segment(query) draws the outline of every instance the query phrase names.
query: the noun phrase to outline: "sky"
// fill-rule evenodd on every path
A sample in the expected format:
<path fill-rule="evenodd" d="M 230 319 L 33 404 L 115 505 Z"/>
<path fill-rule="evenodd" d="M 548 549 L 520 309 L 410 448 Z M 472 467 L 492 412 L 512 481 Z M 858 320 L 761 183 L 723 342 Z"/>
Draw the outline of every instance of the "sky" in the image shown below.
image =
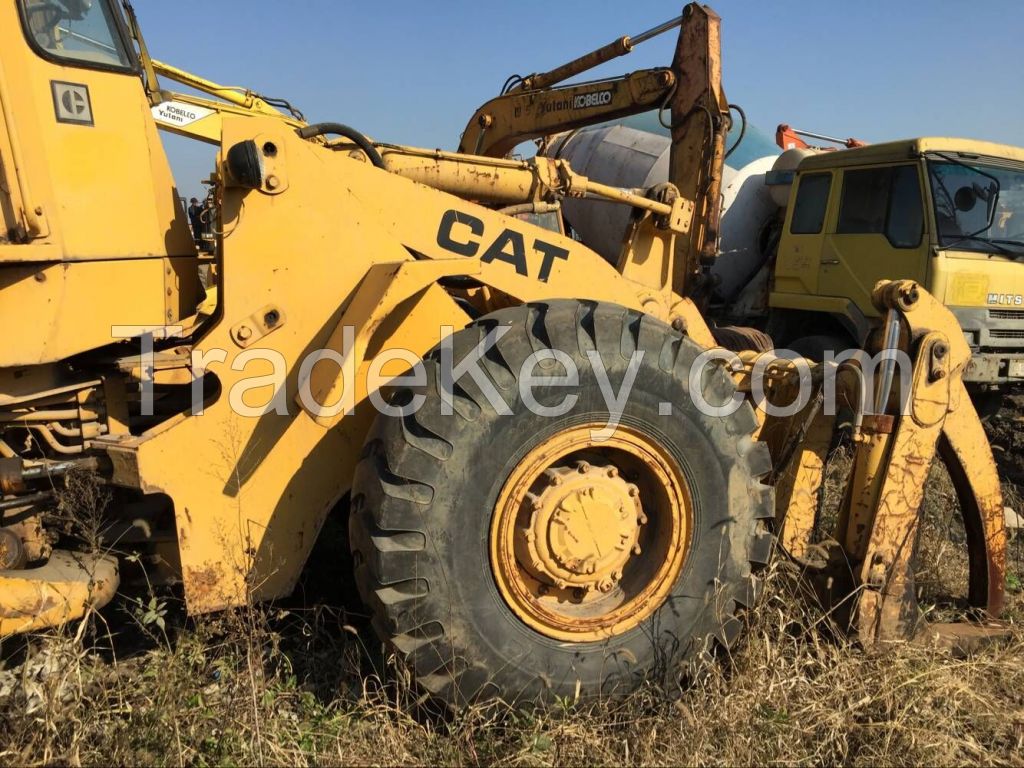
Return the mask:
<path fill-rule="evenodd" d="M 134 0 L 150 53 L 157 58 L 226 85 L 242 85 L 269 96 L 288 98 L 312 121 L 342 121 L 381 141 L 454 150 L 466 122 L 478 106 L 498 93 L 507 76 L 547 70 L 625 34 L 635 35 L 681 13 L 681 1 L 525 0 L 512 4 L 482 0 L 358 2 L 344 0 Z M 723 82 L 729 100 L 742 106 L 752 124 L 770 133 L 780 121 L 815 132 L 873 142 L 926 135 L 954 135 L 1024 146 L 1024 91 L 1019 36 L 1024 27 L 1024 0 L 818 0 L 719 0 L 712 5 L 722 18 Z M 202 197 L 200 179 L 209 175 L 214 157 L 209 147 L 163 133 L 180 193 Z M 587 74 L 584 79 L 670 64 L 677 35 L 672 31 Z"/>

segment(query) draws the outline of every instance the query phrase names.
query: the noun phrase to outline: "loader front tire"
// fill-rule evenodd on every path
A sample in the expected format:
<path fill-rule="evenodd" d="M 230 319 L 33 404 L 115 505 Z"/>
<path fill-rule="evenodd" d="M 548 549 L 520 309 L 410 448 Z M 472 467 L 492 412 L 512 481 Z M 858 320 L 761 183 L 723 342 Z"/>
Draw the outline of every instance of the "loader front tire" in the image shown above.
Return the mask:
<path fill-rule="evenodd" d="M 730 646 L 742 627 L 736 613 L 753 604 L 757 570 L 768 562 L 773 496 L 760 479 L 771 468 L 766 448 L 750 438 L 757 421 L 746 403 L 725 417 L 702 414 L 690 396 L 690 367 L 702 351 L 697 344 L 654 318 L 616 305 L 562 300 L 494 312 L 451 336 L 455 364 L 507 328 L 479 363 L 480 381 L 466 375 L 446 387 L 443 349 L 435 349 L 425 358 L 426 386 L 398 389 L 391 404 L 421 403 L 414 413 L 377 416 L 355 475 L 350 525 L 357 585 L 379 635 L 410 667 L 420 687 L 452 706 L 495 695 L 509 701 L 626 693 L 647 681 L 675 685 L 690 662 L 707 660 L 716 645 Z M 716 406 L 730 401 L 735 385 L 721 367 L 711 365 L 697 377 L 703 400 Z M 616 432 L 594 434 L 609 417 L 608 397 L 632 380 Z M 578 395 L 571 409 L 559 415 L 535 413 L 537 404 L 556 409 L 568 394 Z M 578 370 L 578 384 L 565 385 L 569 364 Z M 521 394 L 524 377 L 532 376 L 532 399 Z M 508 408 L 492 401 L 496 391 Z"/>

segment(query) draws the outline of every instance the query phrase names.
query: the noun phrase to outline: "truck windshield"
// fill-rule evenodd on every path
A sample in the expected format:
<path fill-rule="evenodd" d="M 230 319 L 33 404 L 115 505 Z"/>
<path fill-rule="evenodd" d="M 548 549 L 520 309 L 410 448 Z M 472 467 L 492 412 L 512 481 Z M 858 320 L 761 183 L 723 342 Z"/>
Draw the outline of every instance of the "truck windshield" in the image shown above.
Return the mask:
<path fill-rule="evenodd" d="M 22 19 L 31 41 L 44 56 L 68 62 L 108 68 L 129 69 L 133 64 L 119 29 L 117 18 L 108 0 L 21 0 Z"/>
<path fill-rule="evenodd" d="M 1024 253 L 1024 167 L 1020 168 L 969 161 L 954 162 L 941 158 L 931 158 L 928 163 L 940 247 L 953 247 L 957 249 L 991 253 L 1011 253 L 1016 256 Z"/>

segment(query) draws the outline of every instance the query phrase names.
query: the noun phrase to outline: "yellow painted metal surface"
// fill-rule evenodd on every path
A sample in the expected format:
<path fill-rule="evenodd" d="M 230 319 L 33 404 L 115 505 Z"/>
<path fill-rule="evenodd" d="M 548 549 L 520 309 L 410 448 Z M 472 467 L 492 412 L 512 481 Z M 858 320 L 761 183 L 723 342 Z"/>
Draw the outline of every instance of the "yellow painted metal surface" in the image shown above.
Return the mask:
<path fill-rule="evenodd" d="M 55 361 L 112 341 L 110 325 L 156 325 L 173 323 L 193 313 L 199 293 L 194 246 L 138 75 L 67 65 L 44 59 L 28 46 L 14 2 L 0 5 L 0 162 L 5 177 L 4 220 L 20 233 L 9 242 L 0 242 L 0 323 L 20 331 L 9 335 L 0 352 L 0 367 Z M 68 121 L 63 101 L 69 87 L 81 116 L 78 122 Z"/>
<path fill-rule="evenodd" d="M 872 287 L 879 280 L 912 279 L 950 307 L 985 307 L 999 304 L 989 300 L 993 293 L 1011 303 L 1024 293 L 1024 276 L 1019 263 L 1010 256 L 940 248 L 935 235 L 934 217 L 920 156 L 928 152 L 963 153 L 968 156 L 1024 163 L 1024 148 L 953 138 L 923 138 L 813 155 L 802 159 L 787 214 L 776 260 L 769 303 L 773 308 L 794 309 L 851 317 L 854 310 L 866 317 L 879 316 L 871 300 Z M 845 174 L 857 169 L 909 166 L 917 167 L 924 218 L 922 238 L 916 247 L 897 248 L 882 234 L 838 234 L 837 229 Z M 832 183 L 821 232 L 812 234 L 795 234 L 791 231 L 796 185 L 804 174 L 832 171 Z M 848 298 L 853 306 L 843 306 L 839 300 Z"/>
<path fill-rule="evenodd" d="M 117 562 L 115 558 L 80 554 L 57 550 L 52 553 L 46 565 L 40 567 L 12 571 L 0 569 L 0 636 L 58 625 L 82 617 L 90 607 L 99 608 L 111 600 L 116 593 L 119 582 Z"/>
<path fill-rule="evenodd" d="M 930 288 L 931 242 L 927 211 L 924 218 L 925 224 L 920 241 L 914 248 L 895 247 L 884 234 L 845 234 L 837 232 L 845 170 L 840 167 L 834 169 L 828 203 L 820 233 L 794 234 L 791 229 L 794 204 L 789 206 L 774 268 L 770 306 L 845 315 L 849 315 L 852 309 L 844 304 L 848 300 L 865 317 L 878 317 L 878 312 L 872 301 L 873 290 L 879 280 L 910 279 Z M 921 205 L 925 207 L 924 183 L 920 168 L 914 166 L 917 170 Z M 830 157 L 845 154 L 841 152 L 822 153 Z M 908 164 L 891 161 L 888 165 L 899 166 Z M 810 172 L 802 162 L 801 174 Z"/>
<path fill-rule="evenodd" d="M 499 157 L 507 155 L 519 144 L 528 140 L 611 120 L 660 106 L 677 81 L 673 72 L 667 69 L 652 69 L 639 71 L 604 81 L 575 84 L 552 90 L 512 90 L 485 103 L 471 117 L 461 136 L 459 150 L 466 153 Z"/>
<path fill-rule="evenodd" d="M 856 165 L 889 164 L 907 161 L 926 153 L 939 152 L 952 154 L 963 153 L 968 156 L 1003 158 L 1017 162 L 1024 162 L 1024 149 L 1015 146 L 955 137 L 921 137 L 912 139 L 874 144 L 811 156 L 802 161 L 801 169 L 819 170 Z"/>
<path fill-rule="evenodd" d="M 387 169 L 376 168 L 345 144 L 302 140 L 280 115 L 223 109 L 199 138 L 221 139 L 216 305 L 201 326 L 188 316 L 199 299 L 192 244 L 142 88 L 136 75 L 60 66 L 28 50 L 10 4 L 0 11 L 0 91 L 4 120 L 0 146 L 8 186 L 3 215 L 22 226 L 24 242 L 0 244 L 0 324 L 22 328 L 29 309 L 34 327 L 0 352 L 0 368 L 59 360 L 103 344 L 111 324 L 155 325 L 184 319 L 198 333 L 187 345 L 192 375 L 214 382 L 200 412 L 178 414 L 135 436 L 114 413 L 108 431 L 88 446 L 111 457 L 115 484 L 171 498 L 187 604 L 196 613 L 284 595 L 292 589 L 328 511 L 348 491 L 373 413 L 369 397 L 379 392 L 366 378 L 387 353 L 405 351 L 378 371 L 396 377 L 470 317 L 439 279 L 473 278 L 468 300 L 482 311 L 524 302 L 569 298 L 608 302 L 653 314 L 710 347 L 714 339 L 695 305 L 680 296 L 694 265 L 672 261 L 681 249 L 696 259 L 690 216 L 706 224 L 714 198 L 695 213 L 691 195 L 669 202 L 591 184 L 562 164 L 504 163 L 407 148 L 382 148 Z M 648 438 L 625 427 L 601 446 L 612 458 L 601 465 L 554 465 L 589 446 L 590 429 L 568 431 L 525 458 L 500 501 L 490 549 L 502 592 L 525 622 L 554 638 L 589 642 L 633 628 L 658 607 L 683 568 L 692 528 L 692 505 L 683 471 Z M 634 244 L 616 268 L 575 240 L 501 214 L 477 202 L 517 203 L 591 192 L 641 209 Z M 0 634 L 68 620 L 111 594 L 117 578 L 101 560 L 87 580 L 59 553 L 48 570 L 0 574 L 4 602 Z M 943 405 L 923 383 L 905 453 L 869 452 L 860 478 L 868 503 L 882 497 L 904 529 L 909 513 L 893 495 L 906 480 L 884 472 L 919 460 L 941 421 Z M 89 88 L 92 125 L 57 123 L 45 95 L 54 77 Z M 222 174 L 229 149 L 244 142 L 262 154 L 263 185 L 248 190 Z M 54 387 L 56 367 L 0 375 L 6 397 L 24 396 L 26 380 Z M 535 585 L 583 591 L 583 614 L 554 611 Z M 985 448 L 971 422 L 950 446 L 966 465 L 985 462 Z M 637 504 L 630 484 L 612 471 L 648 472 L 648 498 Z M 999 494 L 984 471 L 977 494 L 988 517 Z M 560 479 L 529 500 L 532 483 L 548 468 Z M 512 564 L 525 545 L 537 569 L 526 576 Z M 181 361 L 163 371 L 163 382 L 185 384 Z M 811 446 L 800 467 L 813 475 L 821 447 Z M 656 513 L 661 536 L 645 539 L 646 518 Z M 111 209 L 129 211 L 121 227 L 105 226 Z M 534 546 L 520 531 L 526 500 Z M 947 322 L 940 310 L 928 304 L 924 321 Z M 956 361 L 963 359 L 963 339 L 948 337 Z M 342 374 L 346 356 L 355 363 L 354 381 Z M 323 348 L 335 355 L 311 364 L 310 354 Z M 713 46 L 717 50 L 717 17 L 709 17 Z M 655 567 L 630 571 L 637 556 Z M 590 539 L 585 533 L 592 518 L 601 521 Z M 1001 544 L 991 533 L 993 557 Z"/>
<path fill-rule="evenodd" d="M 930 292 L 952 307 L 984 307 L 998 309 L 1024 309 L 1014 303 L 1017 296 L 1024 296 L 1024 270 L 1019 260 L 1004 256 L 950 251 L 939 252 L 932 264 L 932 276 L 929 287 Z"/>
<path fill-rule="evenodd" d="M 151 59 L 154 73 L 216 98 L 212 99 L 186 92 L 166 92 L 161 90 L 160 99 L 152 108 L 153 118 L 161 128 L 185 137 L 216 145 L 221 144 L 222 118 L 224 114 L 272 116 L 280 119 L 284 124 L 299 128 L 306 123 L 290 115 L 285 115 L 247 89 L 224 86 L 163 62 Z"/>
<path fill-rule="evenodd" d="M 479 259 L 438 260 L 387 262 L 372 265 L 358 287 L 355 294 L 328 340 L 325 348 L 351 358 L 351 372 L 321 365 L 311 370 L 308 378 L 300 386 L 308 386 L 311 397 L 297 401 L 320 425 L 328 428 L 338 423 L 344 415 L 344 410 L 326 416 L 316 408 L 342 402 L 349 390 L 352 403 L 361 402 L 368 396 L 367 377 L 374 353 L 382 348 L 375 337 L 389 319 L 394 319 L 401 303 L 417 300 L 441 278 L 456 275 L 466 276 L 480 274 Z M 388 373 L 391 377 L 407 373 L 415 359 L 404 359 Z M 346 328 L 352 329 L 350 342 L 352 349 L 346 349 Z M 354 376 L 355 381 L 346 380 Z"/>
<path fill-rule="evenodd" d="M 137 75 L 76 67 L 44 60 L 27 46 L 15 2 L 0 6 L 0 98 L 3 102 L 9 143 L 12 116 L 24 165 L 17 173 L 28 178 L 32 199 L 23 202 L 25 208 L 45 220 L 49 234 L 32 240 L 56 244 L 64 261 L 193 255 L 194 248 L 184 213 L 176 198 L 172 176 L 149 111 L 148 101 Z M 76 84 L 87 89 L 93 125 L 58 122 L 52 89 L 54 82 Z M 51 258 L 30 247 L 20 251 L 17 260 L 34 261 Z M 16 260 L 12 253 L 4 253 L 5 260 Z"/>
<path fill-rule="evenodd" d="M 0 349 L 0 367 L 35 365 L 64 359 L 72 355 L 112 343 L 112 326 L 133 326 L 155 330 L 173 324 L 193 313 L 199 297 L 195 258 L 190 257 L 82 261 L 69 264 L 39 263 L 0 264 L 0 327 L 19 329 L 7 335 Z M 34 246 L 8 246 L 12 249 Z"/>
<path fill-rule="evenodd" d="M 858 583 L 864 586 L 857 614 L 859 637 L 865 642 L 903 639 L 918 631 L 912 560 L 919 522 L 918 511 L 931 462 L 937 450 L 950 472 L 969 534 L 967 542 L 971 565 L 971 604 L 994 617 L 1002 608 L 1005 562 L 1005 532 L 998 512 L 1002 507 L 1001 489 L 985 433 L 964 388 L 962 377 L 971 355 L 954 316 L 937 299 L 906 281 L 881 284 L 874 297 L 880 310 L 898 307 L 905 317 L 916 348 L 908 414 L 898 417 L 893 429 L 882 416 L 864 434 L 855 457 L 853 479 L 840 516 L 840 535 L 849 557 L 858 564 Z"/>

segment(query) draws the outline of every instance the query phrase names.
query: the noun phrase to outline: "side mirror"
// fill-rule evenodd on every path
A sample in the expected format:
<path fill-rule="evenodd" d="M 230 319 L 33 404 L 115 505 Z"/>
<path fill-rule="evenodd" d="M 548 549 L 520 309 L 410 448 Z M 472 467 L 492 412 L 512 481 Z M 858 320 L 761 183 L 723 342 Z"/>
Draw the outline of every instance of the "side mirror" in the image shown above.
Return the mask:
<path fill-rule="evenodd" d="M 971 211 L 975 206 L 977 202 L 978 196 L 972 186 L 965 186 L 958 189 L 954 196 L 954 204 L 957 210 L 964 212 Z"/>

